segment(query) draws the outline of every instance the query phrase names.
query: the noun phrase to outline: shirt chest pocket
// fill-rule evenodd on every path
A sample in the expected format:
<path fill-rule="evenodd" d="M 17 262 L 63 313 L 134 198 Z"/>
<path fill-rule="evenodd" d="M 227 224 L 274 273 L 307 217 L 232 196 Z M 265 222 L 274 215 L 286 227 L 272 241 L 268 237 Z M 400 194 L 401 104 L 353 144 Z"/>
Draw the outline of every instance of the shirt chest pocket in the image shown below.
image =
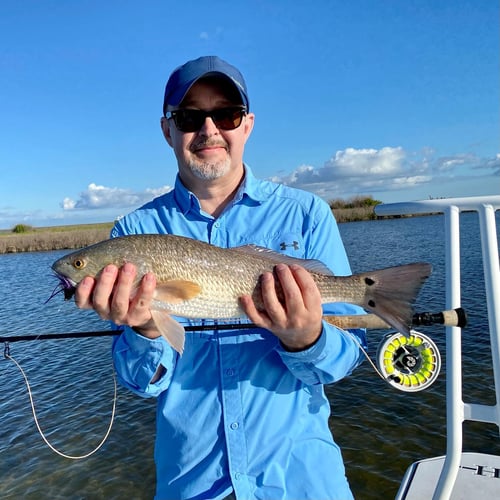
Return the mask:
<path fill-rule="evenodd" d="M 305 251 L 303 238 L 300 233 L 288 231 L 288 232 L 281 231 L 271 234 L 261 235 L 263 234 L 243 236 L 240 245 L 246 245 L 251 244 L 270 249 L 282 254 L 297 258 L 304 258 Z"/>

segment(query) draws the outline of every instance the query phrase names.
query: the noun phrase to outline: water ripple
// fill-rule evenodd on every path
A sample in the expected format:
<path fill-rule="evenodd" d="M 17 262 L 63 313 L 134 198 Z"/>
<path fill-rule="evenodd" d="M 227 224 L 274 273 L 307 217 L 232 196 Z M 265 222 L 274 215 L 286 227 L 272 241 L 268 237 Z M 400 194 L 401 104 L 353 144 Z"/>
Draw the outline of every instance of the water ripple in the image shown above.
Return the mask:
<path fill-rule="evenodd" d="M 155 431 L 155 402 L 137 397 L 119 387 L 115 424 L 108 440 L 98 453 L 84 460 L 76 461 L 61 458 L 48 449 L 36 431 L 22 377 L 12 361 L 2 360 L 0 367 L 2 386 L 0 393 L 0 471 L 3 499 L 147 499 L 153 498 L 155 481 L 153 450 Z M 349 480 L 357 498 L 365 500 L 394 497 L 406 468 L 415 460 L 445 454 L 445 341 L 443 328 L 433 327 L 424 330 L 439 345 L 443 358 L 443 371 L 433 386 L 420 393 L 400 393 L 375 375 L 366 362 L 348 378 L 325 389 L 332 406 L 331 429 L 342 448 Z M 97 445 L 106 432 L 110 417 L 113 392 L 109 338 L 11 343 L 11 353 L 25 369 L 31 382 L 41 425 L 51 440 L 67 454 L 85 454 Z M 50 278 L 50 264 L 66 252 L 0 255 L 0 326 L 0 336 L 108 329 L 107 325 L 90 312 L 77 310 L 72 302 L 65 302 L 59 296 L 44 305 L 55 284 Z M 443 216 L 415 218 L 341 224 L 340 228 L 355 272 L 422 260 L 433 263 L 434 271 L 418 300 L 418 309 L 436 311 L 444 308 Z M 484 291 L 475 215 L 464 214 L 462 266 L 464 270 L 463 302 L 469 313 L 470 323 L 463 336 L 464 384 L 469 399 L 494 405 L 490 350 L 486 333 Z M 464 449 L 500 454 L 497 429 L 484 424 L 465 423 Z M 383 333 L 374 331 L 369 334 L 369 351 L 373 358 Z"/>

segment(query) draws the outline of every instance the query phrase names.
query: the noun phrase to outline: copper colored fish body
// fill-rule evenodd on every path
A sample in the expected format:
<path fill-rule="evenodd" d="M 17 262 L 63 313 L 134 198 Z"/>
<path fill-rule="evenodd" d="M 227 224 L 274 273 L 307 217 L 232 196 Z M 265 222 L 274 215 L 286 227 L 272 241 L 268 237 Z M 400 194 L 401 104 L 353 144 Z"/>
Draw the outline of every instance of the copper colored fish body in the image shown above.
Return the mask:
<path fill-rule="evenodd" d="M 428 263 L 414 263 L 346 277 L 335 277 L 321 262 L 292 258 L 261 247 L 249 246 L 225 249 L 185 237 L 172 235 L 131 235 L 104 241 L 69 254 L 56 261 L 52 268 L 61 281 L 61 286 L 67 299 L 78 283 L 86 276 L 97 276 L 106 265 L 114 264 L 120 267 L 128 261 L 137 267 L 139 281 L 145 273 L 152 272 L 156 275 L 157 287 L 151 309 L 152 316 L 159 330 L 178 352 L 182 352 L 184 343 L 184 331 L 181 325 L 171 318 L 170 314 L 187 318 L 209 319 L 236 318 L 244 315 L 239 304 L 239 296 L 251 294 L 258 308 L 262 308 L 260 289 L 260 277 L 264 271 L 273 271 L 275 265 L 280 263 L 301 265 L 310 271 L 320 291 L 323 303 L 344 302 L 356 304 L 377 315 L 397 330 L 408 335 L 413 313 L 412 305 L 421 287 L 432 270 Z"/>

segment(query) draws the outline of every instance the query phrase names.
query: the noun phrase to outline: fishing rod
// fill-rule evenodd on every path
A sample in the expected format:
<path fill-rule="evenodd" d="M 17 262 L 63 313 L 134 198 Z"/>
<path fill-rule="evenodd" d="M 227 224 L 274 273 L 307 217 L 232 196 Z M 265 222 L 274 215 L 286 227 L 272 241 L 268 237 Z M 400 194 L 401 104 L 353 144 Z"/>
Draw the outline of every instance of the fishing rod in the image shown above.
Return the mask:
<path fill-rule="evenodd" d="M 424 312 L 414 314 L 411 326 L 425 326 L 436 325 L 452 326 L 464 328 L 467 324 L 467 315 L 463 308 L 441 311 L 436 313 Z M 323 319 L 330 324 L 345 329 L 355 328 L 378 329 L 389 329 L 391 326 L 374 314 L 365 314 L 363 315 L 329 315 L 323 316 Z M 59 339 L 116 336 L 123 333 L 123 329 L 80 332 L 52 333 L 15 336 L 0 336 L 0 342 L 8 343 L 12 342 Z M 218 330 L 218 331 L 248 329 L 256 328 L 256 325 L 252 323 L 209 323 L 211 324 L 191 325 L 187 325 L 183 327 L 186 332 L 194 332 Z"/>
<path fill-rule="evenodd" d="M 456 308 L 435 313 L 425 312 L 413 314 L 411 327 L 422 326 L 440 325 L 464 328 L 467 324 L 467 314 L 463 308 Z M 393 328 L 381 318 L 374 314 L 367 314 L 363 315 L 340 315 L 324 316 L 323 319 L 327 322 L 343 329 L 355 328 L 378 329 L 388 329 Z"/>
<path fill-rule="evenodd" d="M 381 378 L 396 389 L 406 392 L 420 391 L 430 386 L 439 375 L 441 360 L 438 348 L 431 339 L 413 329 L 409 339 L 399 332 L 386 335 L 378 348 L 376 365 L 372 360 L 356 336 L 348 330 L 352 328 L 381 329 L 391 329 L 390 325 L 374 314 L 364 314 L 362 315 L 327 315 L 322 318 L 332 325 L 345 329 L 357 344 L 376 372 Z M 74 460 L 86 458 L 96 452 L 102 447 L 110 433 L 115 415 L 117 396 L 117 386 L 115 374 L 113 370 L 114 392 L 111 420 L 107 432 L 99 444 L 90 452 L 80 456 L 68 455 L 55 448 L 49 441 L 42 430 L 38 421 L 30 385 L 26 374 L 19 363 L 10 354 L 10 342 L 42 340 L 115 336 L 122 334 L 124 330 L 119 328 L 114 330 L 78 332 L 54 333 L 14 336 L 0 336 L 0 342 L 4 342 L 4 357 L 13 361 L 24 377 L 36 426 L 44 442 L 58 455 Z M 448 326 L 466 327 L 467 317 L 463 308 L 432 313 L 428 312 L 413 314 L 411 327 L 438 324 Z M 185 325 L 183 329 L 187 332 L 215 330 L 238 330 L 256 328 L 254 323 L 211 323 L 210 324 L 192 325 Z"/>

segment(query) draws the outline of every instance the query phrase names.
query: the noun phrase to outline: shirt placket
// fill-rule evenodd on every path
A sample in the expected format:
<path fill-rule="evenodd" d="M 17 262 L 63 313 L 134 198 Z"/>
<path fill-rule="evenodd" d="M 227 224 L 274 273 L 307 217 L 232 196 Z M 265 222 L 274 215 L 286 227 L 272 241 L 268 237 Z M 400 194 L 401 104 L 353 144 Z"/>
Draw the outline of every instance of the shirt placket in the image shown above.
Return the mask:
<path fill-rule="evenodd" d="M 243 499 L 252 497 L 249 479 L 247 475 L 247 451 L 241 392 L 241 384 L 239 374 L 239 344 L 237 335 L 232 335 L 228 332 L 218 332 L 218 340 L 222 397 L 222 408 L 230 477 L 237 499 Z M 222 213 L 211 225 L 209 231 L 209 243 L 222 247 L 227 247 L 227 234 L 225 230 L 226 213 Z"/>
<path fill-rule="evenodd" d="M 247 453 L 244 416 L 242 405 L 241 386 L 239 379 L 239 361 L 237 336 L 221 333 L 218 338 L 222 397 L 222 409 L 230 476 L 233 487 L 237 498 L 251 498 L 250 482 L 247 473 Z"/>

